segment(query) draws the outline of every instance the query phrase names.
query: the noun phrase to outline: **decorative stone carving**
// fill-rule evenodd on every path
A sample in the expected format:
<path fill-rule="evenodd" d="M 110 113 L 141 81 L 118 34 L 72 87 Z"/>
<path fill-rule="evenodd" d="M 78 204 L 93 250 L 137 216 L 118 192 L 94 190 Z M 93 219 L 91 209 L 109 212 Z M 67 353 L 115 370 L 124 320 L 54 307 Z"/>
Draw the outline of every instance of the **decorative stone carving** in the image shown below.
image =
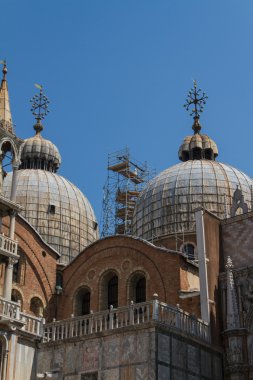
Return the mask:
<path fill-rule="evenodd" d="M 232 269 L 233 269 L 233 264 L 231 259 L 228 255 L 227 260 L 226 265 L 225 265 L 227 273 L 227 319 L 227 329 L 235 329 L 239 327 L 240 327 L 239 316 L 238 306 L 237 302 L 237 298 L 234 281 Z"/>
<path fill-rule="evenodd" d="M 242 194 L 242 190 L 238 188 L 238 185 L 232 197 L 232 204 L 230 212 L 232 218 L 233 217 L 234 217 L 239 209 L 242 209 L 242 213 L 247 213 L 248 211 L 248 206 L 245 202 L 244 199 L 244 195 Z"/>

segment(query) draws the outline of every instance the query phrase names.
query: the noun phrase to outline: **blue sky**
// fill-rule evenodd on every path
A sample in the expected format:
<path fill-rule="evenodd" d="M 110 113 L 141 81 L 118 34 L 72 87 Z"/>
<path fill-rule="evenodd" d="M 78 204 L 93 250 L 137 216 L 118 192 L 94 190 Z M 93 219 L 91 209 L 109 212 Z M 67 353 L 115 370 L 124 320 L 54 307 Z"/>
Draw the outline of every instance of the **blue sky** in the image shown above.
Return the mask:
<path fill-rule="evenodd" d="M 152 0 L 58 0 L 28 1 L 10 0 L 1 3 L 0 59 L 7 59 L 9 72 L 8 77 L 12 111 L 17 134 L 24 139 L 33 135 L 33 121 L 29 101 L 36 91 L 33 83 L 41 83 L 51 101 L 50 113 L 44 123 L 44 137 L 52 140 L 58 147 L 62 156 L 62 166 L 59 173 L 77 185 L 88 197 L 99 220 L 102 201 L 102 188 L 106 179 L 107 154 L 128 146 L 133 156 L 140 161 L 145 161 L 158 172 L 178 162 L 177 151 L 184 136 L 191 133 L 192 120 L 182 107 L 194 77 L 210 97 L 201 119 L 203 131 L 215 140 L 219 149 L 219 161 L 231 164 L 253 177 L 252 153 L 253 141 L 253 116 L 252 112 L 253 84 L 253 0 Z"/>

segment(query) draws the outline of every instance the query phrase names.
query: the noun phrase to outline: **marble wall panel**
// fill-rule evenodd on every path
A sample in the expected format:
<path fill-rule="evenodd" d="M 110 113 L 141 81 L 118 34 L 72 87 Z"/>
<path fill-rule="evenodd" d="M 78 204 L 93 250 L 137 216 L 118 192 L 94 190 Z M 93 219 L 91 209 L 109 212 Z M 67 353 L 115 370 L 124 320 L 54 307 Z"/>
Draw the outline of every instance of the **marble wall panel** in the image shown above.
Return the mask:
<path fill-rule="evenodd" d="M 169 380 L 171 379 L 170 374 L 170 368 L 162 365 L 158 365 L 158 380 Z"/>
<path fill-rule="evenodd" d="M 158 361 L 165 362 L 163 363 L 169 364 L 170 362 L 170 336 L 169 336 L 162 334 L 159 333 L 158 336 Z"/>
<path fill-rule="evenodd" d="M 187 359 L 188 365 L 188 369 L 192 372 L 196 374 L 199 374 L 200 372 L 200 355 L 199 348 L 190 344 L 189 343 L 187 349 L 188 361 Z"/>

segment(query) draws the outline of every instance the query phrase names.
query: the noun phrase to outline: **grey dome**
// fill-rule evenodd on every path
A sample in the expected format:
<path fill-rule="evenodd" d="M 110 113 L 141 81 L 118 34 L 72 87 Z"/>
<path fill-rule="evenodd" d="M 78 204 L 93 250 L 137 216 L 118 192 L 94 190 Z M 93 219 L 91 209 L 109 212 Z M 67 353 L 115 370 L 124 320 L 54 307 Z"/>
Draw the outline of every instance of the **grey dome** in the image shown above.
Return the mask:
<path fill-rule="evenodd" d="M 44 139 L 38 131 L 35 136 L 30 138 L 26 139 L 24 143 L 21 155 L 21 164 L 20 169 L 38 169 L 47 170 L 53 172 L 57 171 L 61 163 L 61 157 L 58 149 L 51 141 Z"/>
<path fill-rule="evenodd" d="M 251 211 L 252 207 L 251 204 L 253 180 L 243 173 L 233 167 L 217 162 L 209 160 L 188 160 L 165 170 L 149 182 L 148 186 L 141 194 L 136 203 L 133 219 L 133 235 L 149 240 L 153 238 L 164 236 L 177 232 L 190 232 L 195 230 L 195 221 L 194 210 L 201 206 L 221 218 L 226 218 L 226 209 L 229 217 L 233 194 L 237 187 L 242 190 L 245 201 Z"/>
<path fill-rule="evenodd" d="M 28 221 L 39 233 L 43 237 L 46 242 L 59 252 L 61 256 L 60 263 L 66 264 L 78 254 L 84 248 L 98 238 L 98 232 L 96 219 L 92 208 L 89 202 L 79 189 L 66 179 L 56 174 L 42 170 L 25 169 L 18 171 L 17 185 L 16 202 L 24 207 L 22 214 Z M 9 173 L 4 180 L 3 191 L 4 196 L 9 197 L 11 187 L 12 173 Z"/>

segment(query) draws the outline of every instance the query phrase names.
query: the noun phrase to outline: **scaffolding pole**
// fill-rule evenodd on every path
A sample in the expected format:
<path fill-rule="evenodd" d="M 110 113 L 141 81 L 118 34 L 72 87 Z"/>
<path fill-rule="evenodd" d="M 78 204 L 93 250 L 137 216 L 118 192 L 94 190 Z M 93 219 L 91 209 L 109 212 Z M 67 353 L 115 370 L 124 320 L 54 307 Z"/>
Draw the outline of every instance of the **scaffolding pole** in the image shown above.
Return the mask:
<path fill-rule="evenodd" d="M 153 172 L 149 171 L 146 162 L 143 164 L 130 157 L 130 153 L 128 148 L 123 149 L 123 150 L 108 154 L 107 177 L 106 183 L 103 189 L 103 200 L 102 213 L 100 227 L 102 237 L 118 234 L 128 235 L 132 235 L 132 222 L 135 204 L 140 193 L 153 174 Z"/>

